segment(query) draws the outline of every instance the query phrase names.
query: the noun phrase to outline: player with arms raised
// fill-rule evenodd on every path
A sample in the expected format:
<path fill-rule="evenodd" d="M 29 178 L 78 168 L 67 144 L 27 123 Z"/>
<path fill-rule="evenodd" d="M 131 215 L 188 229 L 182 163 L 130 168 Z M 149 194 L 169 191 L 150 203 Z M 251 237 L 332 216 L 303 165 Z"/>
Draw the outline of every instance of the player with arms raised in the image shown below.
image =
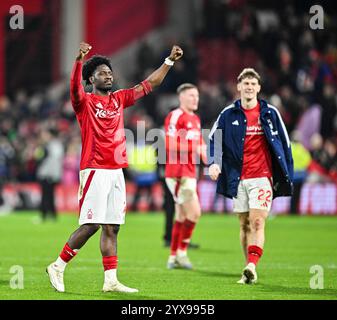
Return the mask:
<path fill-rule="evenodd" d="M 83 64 L 84 57 L 90 52 L 91 46 L 86 43 L 81 43 L 77 57 L 72 70 L 70 87 L 71 101 L 81 130 L 82 148 L 80 171 L 79 206 L 79 222 L 80 226 L 69 238 L 56 261 L 52 263 L 46 268 L 52 286 L 59 292 L 65 292 L 63 276 L 67 264 L 87 241 L 92 236 L 101 228 L 100 248 L 104 270 L 104 280 L 103 291 L 132 292 L 139 291 L 125 286 L 117 280 L 117 237 L 120 226 L 125 221 L 126 203 L 125 183 L 122 168 L 127 167 L 126 142 L 124 130 L 123 115 L 124 108 L 131 106 L 139 99 L 151 92 L 155 87 L 159 86 L 176 60 L 180 59 L 184 53 L 179 46 L 173 46 L 170 55 L 160 67 L 156 70 L 145 80 L 131 89 L 125 89 L 112 92 L 113 74 L 111 64 L 108 58 L 101 56 L 94 56 Z M 86 93 L 81 83 L 81 75 L 87 84 L 94 87 L 92 93 Z"/>

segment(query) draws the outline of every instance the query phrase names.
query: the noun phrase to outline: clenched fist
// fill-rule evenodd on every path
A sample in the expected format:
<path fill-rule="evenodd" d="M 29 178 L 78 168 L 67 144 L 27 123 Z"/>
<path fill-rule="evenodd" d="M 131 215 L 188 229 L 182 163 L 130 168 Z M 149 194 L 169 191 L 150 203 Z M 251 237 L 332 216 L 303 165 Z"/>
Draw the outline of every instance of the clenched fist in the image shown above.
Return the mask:
<path fill-rule="evenodd" d="M 89 52 L 92 48 L 93 47 L 89 44 L 84 42 L 81 42 L 80 45 L 79 50 L 79 54 L 76 59 L 79 60 L 83 60 L 83 59 Z"/>
<path fill-rule="evenodd" d="M 183 51 L 179 46 L 175 45 L 172 48 L 170 55 L 168 58 L 172 61 L 176 61 L 180 59 L 183 55 Z"/>
<path fill-rule="evenodd" d="M 214 164 L 209 167 L 209 174 L 212 180 L 215 181 L 218 179 L 220 172 L 221 174 L 221 170 L 219 166 L 220 165 Z"/>

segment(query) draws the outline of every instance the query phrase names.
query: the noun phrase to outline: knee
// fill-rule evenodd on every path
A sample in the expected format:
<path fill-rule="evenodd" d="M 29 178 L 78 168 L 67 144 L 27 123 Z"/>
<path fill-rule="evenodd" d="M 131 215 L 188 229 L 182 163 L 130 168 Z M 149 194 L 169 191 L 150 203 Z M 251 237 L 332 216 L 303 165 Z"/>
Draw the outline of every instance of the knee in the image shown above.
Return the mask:
<path fill-rule="evenodd" d="M 258 231 L 264 228 L 264 219 L 262 218 L 256 218 L 251 221 L 252 227 L 255 230 L 253 231 Z"/>
<path fill-rule="evenodd" d="M 192 214 L 188 216 L 188 219 L 196 223 L 196 221 L 197 223 L 201 215 L 201 212 L 199 211 L 197 211 Z"/>
<path fill-rule="evenodd" d="M 117 236 L 118 233 L 120 228 L 120 225 L 102 225 L 102 229 L 105 234 L 112 236 Z"/>
<path fill-rule="evenodd" d="M 91 231 L 93 235 L 95 233 L 99 230 L 100 226 L 99 224 L 94 224 L 92 225 L 91 226 Z"/>
<path fill-rule="evenodd" d="M 112 225 L 112 231 L 116 236 L 118 234 L 120 227 L 120 225 Z"/>
<path fill-rule="evenodd" d="M 100 227 L 100 225 L 98 224 L 87 224 L 82 226 L 85 228 L 87 233 L 91 235 L 95 234 L 98 230 Z"/>

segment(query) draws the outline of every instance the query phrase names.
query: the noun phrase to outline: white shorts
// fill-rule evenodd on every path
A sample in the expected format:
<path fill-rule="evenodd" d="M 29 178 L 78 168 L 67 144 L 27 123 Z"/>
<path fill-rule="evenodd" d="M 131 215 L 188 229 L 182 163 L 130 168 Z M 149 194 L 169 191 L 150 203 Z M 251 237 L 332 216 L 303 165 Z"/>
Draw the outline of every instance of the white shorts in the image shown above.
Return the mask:
<path fill-rule="evenodd" d="M 272 180 L 266 177 L 261 178 L 256 178 L 241 180 L 238 187 L 238 193 L 236 198 L 233 198 L 234 208 L 234 212 L 240 213 L 247 212 L 251 209 L 256 209 L 265 210 L 269 212 L 271 208 L 272 201 L 273 195 L 272 184 Z"/>
<path fill-rule="evenodd" d="M 79 225 L 88 224 L 125 224 L 126 204 L 126 193 L 124 176 L 122 169 L 85 169 L 80 171 L 80 183 L 78 195 L 79 203 L 79 210 L 80 214 L 79 221 Z"/>
<path fill-rule="evenodd" d="M 184 177 L 180 178 L 166 178 L 165 180 L 168 187 L 170 191 L 173 196 L 174 200 L 177 204 L 182 204 L 186 202 L 190 201 L 194 199 L 198 199 L 197 190 L 197 182 L 196 178 Z"/>

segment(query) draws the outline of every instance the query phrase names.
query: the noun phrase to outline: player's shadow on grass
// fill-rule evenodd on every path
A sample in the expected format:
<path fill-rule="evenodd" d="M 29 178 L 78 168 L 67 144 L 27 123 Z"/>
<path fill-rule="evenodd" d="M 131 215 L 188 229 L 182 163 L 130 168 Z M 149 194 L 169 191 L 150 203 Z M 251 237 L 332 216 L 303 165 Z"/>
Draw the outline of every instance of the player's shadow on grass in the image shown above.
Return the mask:
<path fill-rule="evenodd" d="M 287 294 L 292 295 L 290 294 L 297 295 L 314 295 L 312 296 L 319 295 L 324 295 L 337 297 L 337 290 L 333 289 L 319 289 L 313 290 L 315 289 L 305 288 L 291 287 L 276 285 L 271 285 L 263 284 L 261 283 L 259 287 L 262 291 L 266 291 L 274 293 L 278 291 L 279 292 L 287 292 Z"/>
<path fill-rule="evenodd" d="M 230 250 L 226 250 L 210 248 L 205 248 L 207 247 L 203 248 L 204 247 L 197 249 L 198 253 L 203 254 L 203 253 L 208 254 L 214 254 L 219 255 L 217 254 L 226 255 L 232 252 Z"/>
<path fill-rule="evenodd" d="M 215 277 L 219 277 L 240 279 L 241 278 L 241 274 L 239 273 L 232 273 L 216 271 L 202 270 L 198 269 L 194 269 L 193 272 L 201 274 L 204 274 L 208 276 Z"/>
<path fill-rule="evenodd" d="M 5 287 L 9 286 L 9 280 L 0 280 L 0 287 L 2 287 L 7 286 Z"/>

